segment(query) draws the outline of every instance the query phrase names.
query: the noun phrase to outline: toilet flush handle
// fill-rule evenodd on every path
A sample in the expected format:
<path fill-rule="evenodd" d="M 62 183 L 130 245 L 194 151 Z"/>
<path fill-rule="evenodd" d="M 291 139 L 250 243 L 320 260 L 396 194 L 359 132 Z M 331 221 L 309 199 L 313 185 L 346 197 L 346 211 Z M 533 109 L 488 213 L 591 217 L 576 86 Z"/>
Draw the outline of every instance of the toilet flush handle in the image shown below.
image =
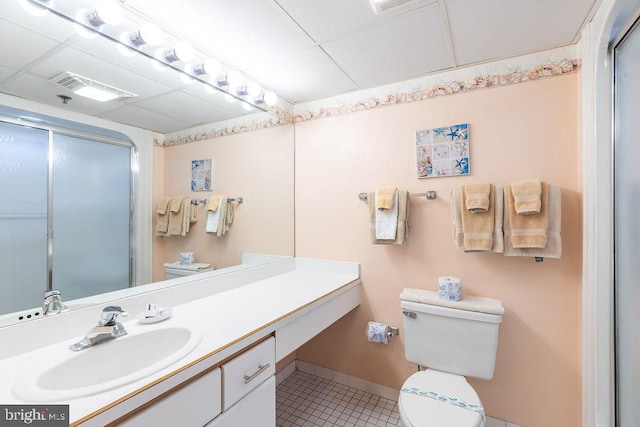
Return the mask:
<path fill-rule="evenodd" d="M 414 312 L 406 310 L 403 310 L 403 315 L 407 317 L 412 319 L 416 319 L 417 318 L 417 314 Z"/>

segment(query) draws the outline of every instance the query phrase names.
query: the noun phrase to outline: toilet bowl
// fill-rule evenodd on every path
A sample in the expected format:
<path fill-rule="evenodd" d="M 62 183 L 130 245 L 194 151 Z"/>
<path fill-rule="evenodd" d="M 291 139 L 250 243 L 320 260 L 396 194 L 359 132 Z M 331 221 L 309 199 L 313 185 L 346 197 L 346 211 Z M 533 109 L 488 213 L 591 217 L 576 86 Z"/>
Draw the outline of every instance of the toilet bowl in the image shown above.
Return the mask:
<path fill-rule="evenodd" d="M 484 427 L 484 412 L 481 401 L 473 388 L 469 385 L 464 377 L 459 375 L 441 372 L 432 369 L 428 369 L 414 374 L 406 380 L 402 387 L 398 400 L 400 418 L 404 427 Z"/>
<path fill-rule="evenodd" d="M 404 427 L 484 427 L 485 415 L 482 403 L 476 392 L 468 383 L 465 376 L 484 379 L 492 379 L 494 371 L 498 339 L 498 330 L 504 311 L 500 301 L 488 298 L 465 297 L 460 301 L 442 301 L 436 292 L 406 288 L 400 296 L 403 318 L 405 358 L 426 370 L 421 370 L 410 376 L 402 386 L 398 400 L 399 414 Z"/>

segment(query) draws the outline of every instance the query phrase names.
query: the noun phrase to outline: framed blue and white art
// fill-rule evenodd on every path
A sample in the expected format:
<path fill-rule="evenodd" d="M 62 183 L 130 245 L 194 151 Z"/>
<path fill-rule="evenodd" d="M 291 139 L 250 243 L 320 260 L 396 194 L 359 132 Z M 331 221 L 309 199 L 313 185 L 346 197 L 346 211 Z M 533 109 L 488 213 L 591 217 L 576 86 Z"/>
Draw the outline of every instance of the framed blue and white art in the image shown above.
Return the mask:
<path fill-rule="evenodd" d="M 447 176 L 470 175 L 469 138 L 468 123 L 459 124 L 422 130 L 416 131 L 417 178 L 443 177 Z"/>
<path fill-rule="evenodd" d="M 202 160 L 192 160 L 191 171 L 191 191 L 208 191 L 212 190 L 212 186 L 213 164 L 212 159 L 204 159 Z"/>

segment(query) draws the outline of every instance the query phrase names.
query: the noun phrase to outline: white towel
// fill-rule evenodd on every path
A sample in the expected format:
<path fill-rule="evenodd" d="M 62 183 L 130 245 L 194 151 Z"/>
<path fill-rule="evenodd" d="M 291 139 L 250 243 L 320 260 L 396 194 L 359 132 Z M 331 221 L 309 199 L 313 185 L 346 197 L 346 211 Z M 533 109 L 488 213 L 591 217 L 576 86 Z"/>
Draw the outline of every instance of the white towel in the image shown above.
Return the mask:
<path fill-rule="evenodd" d="M 404 301 L 426 304 L 435 305 L 469 311 L 473 311 L 491 314 L 504 314 L 504 308 L 499 300 L 483 297 L 479 297 L 463 295 L 461 301 L 454 301 L 439 299 L 438 292 L 426 290 L 410 288 L 404 288 L 399 298 Z"/>
<path fill-rule="evenodd" d="M 391 209 L 376 209 L 376 218 L 375 222 L 376 226 L 376 238 L 383 240 L 395 240 L 398 226 L 398 192 L 397 189 L 394 193 L 394 202 Z M 376 193 L 376 199 L 377 197 L 377 191 Z M 377 207 L 377 200 L 376 205 Z"/>
<path fill-rule="evenodd" d="M 218 229 L 219 219 L 220 221 L 220 215 L 221 209 L 217 208 L 215 211 L 209 210 L 213 207 L 209 205 L 209 209 L 207 213 L 206 232 L 212 233 L 216 233 Z M 222 197 L 218 201 L 218 208 L 222 202 Z"/>
<path fill-rule="evenodd" d="M 164 266 L 169 268 L 185 270 L 194 271 L 198 271 L 206 269 L 212 268 L 212 265 L 207 263 L 194 263 L 186 265 L 187 264 L 181 264 L 180 261 L 178 261 L 171 263 L 164 263 Z"/>

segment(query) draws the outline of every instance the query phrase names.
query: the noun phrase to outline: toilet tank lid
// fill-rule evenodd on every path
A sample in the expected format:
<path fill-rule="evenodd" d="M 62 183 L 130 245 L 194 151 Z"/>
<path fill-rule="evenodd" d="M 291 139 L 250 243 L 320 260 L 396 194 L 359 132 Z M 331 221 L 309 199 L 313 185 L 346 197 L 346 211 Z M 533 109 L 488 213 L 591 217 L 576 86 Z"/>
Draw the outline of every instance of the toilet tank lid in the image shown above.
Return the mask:
<path fill-rule="evenodd" d="M 469 311 L 498 315 L 503 315 L 505 310 L 500 301 L 496 299 L 464 295 L 460 301 L 454 301 L 444 300 L 439 297 L 437 292 L 426 290 L 410 288 L 404 288 L 399 298 L 403 301 L 432 305 Z"/>

